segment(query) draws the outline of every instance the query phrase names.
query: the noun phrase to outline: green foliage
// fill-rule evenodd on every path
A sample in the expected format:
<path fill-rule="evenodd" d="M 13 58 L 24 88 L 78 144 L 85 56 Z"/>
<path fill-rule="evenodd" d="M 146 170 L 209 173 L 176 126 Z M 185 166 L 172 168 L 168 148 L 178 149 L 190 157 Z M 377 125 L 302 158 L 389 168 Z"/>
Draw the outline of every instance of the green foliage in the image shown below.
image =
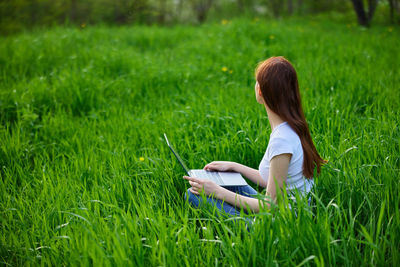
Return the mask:
<path fill-rule="evenodd" d="M 132 24 L 146 24 L 173 25 L 181 23 L 202 23 L 206 21 L 219 21 L 223 19 L 231 19 L 237 17 L 285 17 L 293 15 L 300 15 L 335 12 L 347 16 L 354 13 L 351 1 L 344 0 L 261 0 L 141 0 L 39 0 L 15 0 L 11 1 L 0 1 L 0 34 L 11 34 L 25 30 L 40 27 L 49 27 L 55 25 L 79 25 L 83 28 L 90 24 L 107 24 L 111 25 Z M 396 22 L 399 11 L 399 5 L 397 0 L 391 0 L 393 8 L 389 9 L 388 1 L 381 2 L 382 9 L 377 12 L 385 16 L 386 21 Z M 387 19 L 389 12 L 391 19 Z"/>
<path fill-rule="evenodd" d="M 315 265 L 321 266 L 394 265 L 399 264 L 400 217 L 399 208 L 399 139 L 399 30 L 378 26 L 368 30 L 351 25 L 339 25 L 325 18 L 315 21 L 292 19 L 284 21 L 236 20 L 199 26 L 179 26 L 168 28 L 149 26 L 122 27 L 88 26 L 84 29 L 57 27 L 49 31 L 38 31 L 0 39 L 0 262 L 12 265 L 99 265 L 170 266 L 219 265 L 228 266 Z M 206 209 L 193 209 L 183 198 L 189 184 L 181 178 L 184 174 L 162 139 L 165 131 L 190 168 L 200 168 L 212 160 L 232 160 L 257 168 L 268 142 L 270 131 L 265 110 L 254 99 L 254 68 L 259 61 L 278 54 L 287 57 L 297 68 L 305 112 L 317 150 L 329 161 L 316 181 L 312 209 L 307 209 L 302 198 L 291 212 L 282 203 L 274 213 L 259 213 L 249 233 L 242 222 L 223 219 Z"/>

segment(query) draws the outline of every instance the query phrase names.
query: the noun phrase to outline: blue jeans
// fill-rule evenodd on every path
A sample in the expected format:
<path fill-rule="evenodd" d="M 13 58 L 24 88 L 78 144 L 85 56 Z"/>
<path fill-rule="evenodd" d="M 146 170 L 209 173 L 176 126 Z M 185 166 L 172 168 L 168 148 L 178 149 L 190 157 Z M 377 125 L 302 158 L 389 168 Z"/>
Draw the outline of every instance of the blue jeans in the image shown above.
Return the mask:
<path fill-rule="evenodd" d="M 206 196 L 207 204 L 211 204 L 212 206 L 216 206 L 221 213 L 221 214 L 234 217 L 235 216 L 240 216 L 240 209 L 233 206 L 228 203 L 221 200 Z M 253 197 L 259 193 L 249 185 L 244 186 L 228 186 L 224 188 L 244 196 Z M 204 206 L 203 200 L 201 196 L 193 194 L 189 189 L 185 193 L 185 199 L 189 201 L 194 207 Z M 254 221 L 254 220 L 245 217 L 247 231 L 249 230 L 248 223 L 251 225 Z M 311 196 L 309 196 L 308 201 L 308 205 L 311 206 Z M 289 202 L 289 209 L 293 209 L 292 208 Z M 248 214 L 248 213 L 244 208 L 244 213 Z M 297 213 L 295 209 L 295 214 L 297 218 Z"/>
<path fill-rule="evenodd" d="M 218 208 L 222 215 L 226 215 L 226 217 L 233 216 L 240 216 L 240 208 L 237 208 L 222 200 L 207 196 L 206 198 L 208 203 Z M 245 196 L 252 197 L 259 193 L 249 185 L 245 186 L 226 186 L 225 188 L 231 191 Z M 206 206 L 201 196 L 193 194 L 189 189 L 185 193 L 185 199 L 189 201 L 194 207 L 198 208 L 201 206 Z M 251 224 L 254 221 L 246 217 L 246 221 Z M 244 213 L 248 214 L 248 213 L 244 208 Z M 248 229 L 248 225 L 246 222 L 246 228 Z"/>

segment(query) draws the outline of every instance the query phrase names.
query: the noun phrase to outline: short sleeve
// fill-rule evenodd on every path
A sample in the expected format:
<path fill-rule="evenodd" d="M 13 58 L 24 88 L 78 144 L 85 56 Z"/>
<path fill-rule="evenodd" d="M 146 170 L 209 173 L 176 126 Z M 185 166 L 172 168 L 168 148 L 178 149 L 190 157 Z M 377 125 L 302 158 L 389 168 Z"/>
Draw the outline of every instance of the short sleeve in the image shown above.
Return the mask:
<path fill-rule="evenodd" d="M 276 138 L 271 139 L 268 145 L 268 151 L 267 156 L 269 161 L 274 157 L 281 154 L 285 154 L 288 153 L 293 155 L 294 151 L 294 150 L 289 142 L 283 138 L 278 137 Z"/>

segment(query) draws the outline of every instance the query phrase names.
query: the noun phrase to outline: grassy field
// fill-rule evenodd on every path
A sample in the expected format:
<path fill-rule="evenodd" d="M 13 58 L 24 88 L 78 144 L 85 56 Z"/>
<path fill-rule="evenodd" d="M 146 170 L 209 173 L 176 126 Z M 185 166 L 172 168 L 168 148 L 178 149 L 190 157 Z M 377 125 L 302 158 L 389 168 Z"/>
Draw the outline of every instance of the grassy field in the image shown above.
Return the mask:
<path fill-rule="evenodd" d="M 396 265 L 400 263 L 399 161 L 400 48 L 400 30 L 379 25 L 367 30 L 352 24 L 331 21 L 326 18 L 317 21 L 294 19 L 283 21 L 239 20 L 195 26 L 158 27 L 144 26 L 113 28 L 102 26 L 78 28 L 54 28 L 48 31 L 36 31 L 0 39 L 0 233 L 0 263 L 7 265 L 62 265 L 215 266 L 237 266 L 314 265 L 321 266 Z M 277 213 L 259 213 L 249 233 L 243 223 L 235 224 L 212 214 L 205 209 L 193 209 L 183 198 L 189 184 L 181 178 L 184 174 L 163 140 L 164 131 L 191 168 L 201 168 L 211 160 L 231 160 L 257 168 L 268 144 L 270 129 L 264 108 L 256 102 L 254 94 L 254 70 L 258 61 L 277 55 L 285 56 L 293 63 L 298 73 L 304 108 L 314 141 L 320 154 L 329 161 L 316 181 L 312 210 L 299 208 L 297 217 L 281 205 Z"/>

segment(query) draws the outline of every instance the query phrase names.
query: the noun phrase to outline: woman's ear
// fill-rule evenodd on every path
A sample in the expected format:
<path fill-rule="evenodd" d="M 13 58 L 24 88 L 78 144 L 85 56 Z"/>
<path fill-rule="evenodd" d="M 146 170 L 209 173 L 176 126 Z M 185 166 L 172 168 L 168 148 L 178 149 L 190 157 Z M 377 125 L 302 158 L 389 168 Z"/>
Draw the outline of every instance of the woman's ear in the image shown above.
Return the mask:
<path fill-rule="evenodd" d="M 259 96 L 262 96 L 262 92 L 259 85 L 258 86 L 258 92 Z"/>

